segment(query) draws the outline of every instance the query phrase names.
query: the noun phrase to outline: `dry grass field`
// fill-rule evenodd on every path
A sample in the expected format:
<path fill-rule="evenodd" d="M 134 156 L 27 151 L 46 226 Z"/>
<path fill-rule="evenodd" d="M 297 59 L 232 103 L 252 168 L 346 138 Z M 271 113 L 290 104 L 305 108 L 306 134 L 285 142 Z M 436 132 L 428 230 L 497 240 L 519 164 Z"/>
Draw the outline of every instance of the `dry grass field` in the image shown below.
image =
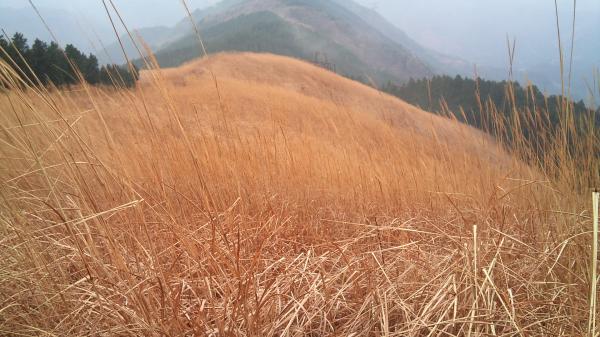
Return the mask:
<path fill-rule="evenodd" d="M 374 89 L 297 60 L 279 56 L 243 53 L 214 55 L 175 69 L 144 71 L 136 89 L 81 86 L 58 90 L 19 85 L 17 76 L 3 67 L 0 77 L 13 86 L 0 94 L 0 335 L 88 336 L 584 336 L 589 330 L 591 270 L 591 203 L 585 185 L 597 178 L 598 163 L 593 161 L 599 142 L 597 130 L 575 139 L 578 155 L 566 155 L 563 147 L 555 145 L 536 164 L 519 160 L 523 146 L 505 147 L 484 133 L 447 118 L 427 113 Z"/>

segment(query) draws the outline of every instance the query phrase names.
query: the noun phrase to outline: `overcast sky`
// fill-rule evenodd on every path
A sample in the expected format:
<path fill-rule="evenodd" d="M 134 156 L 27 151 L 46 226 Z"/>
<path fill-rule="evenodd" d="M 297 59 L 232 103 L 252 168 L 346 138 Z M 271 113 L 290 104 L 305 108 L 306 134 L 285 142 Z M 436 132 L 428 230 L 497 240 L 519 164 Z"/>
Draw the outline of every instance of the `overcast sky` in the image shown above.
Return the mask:
<path fill-rule="evenodd" d="M 517 53 L 529 53 L 521 57 L 529 59 L 535 59 L 539 62 L 550 62 L 550 58 L 554 58 L 559 54 L 547 55 L 549 47 L 557 50 L 556 24 L 554 0 L 356 0 L 361 3 L 377 10 L 386 18 L 401 28 L 411 37 L 427 47 L 453 55 L 471 55 L 470 60 L 480 64 L 484 63 L 499 64 L 507 61 L 506 35 L 517 40 Z M 577 16 L 576 37 L 579 47 L 585 47 L 592 43 L 596 47 L 600 38 L 600 0 L 577 0 Z M 558 0 L 564 40 L 568 40 L 571 29 L 573 0 Z M 600 50 L 596 50 L 597 59 L 600 59 Z"/>
<path fill-rule="evenodd" d="M 554 8 L 554 0 L 355 0 L 360 3 L 376 10 L 418 42 L 427 47 L 447 54 L 461 57 L 480 65 L 506 66 L 507 60 L 506 36 L 517 39 L 517 56 L 524 66 L 531 66 L 531 63 L 554 63 L 558 57 L 557 48 Z M 173 25 L 183 18 L 185 13 L 180 0 L 113 0 L 131 28 L 137 28 L 160 25 Z M 576 51 L 590 64 L 600 65 L 600 0 L 578 0 Z M 86 22 L 107 26 L 107 21 L 101 0 L 32 0 L 41 8 L 51 8 L 71 11 Z M 564 34 L 565 44 L 568 44 L 573 0 L 559 0 L 561 22 Z M 28 0 L 0 0 L 0 7 L 29 7 Z M 192 9 L 202 8 L 218 2 L 218 0 L 186 0 Z"/>
<path fill-rule="evenodd" d="M 532 27 L 538 24 L 547 25 L 546 21 L 553 21 L 554 0 L 356 0 L 357 2 L 377 10 L 384 16 L 400 26 L 411 34 L 419 34 L 422 30 L 438 32 L 449 28 L 453 31 L 460 30 L 472 31 L 471 27 L 476 23 L 479 27 L 486 26 L 493 26 L 500 30 L 510 30 L 510 26 L 514 20 L 521 21 L 529 21 Z M 171 25 L 177 22 L 182 17 L 184 13 L 180 0 L 113 0 L 127 19 L 130 25 L 137 28 L 156 25 Z M 100 0 L 32 0 L 40 7 L 67 9 L 97 18 L 105 18 Z M 600 0 L 578 0 L 579 15 L 583 17 L 600 13 Z M 202 8 L 218 2 L 220 0 L 186 0 L 191 8 Z M 29 7 L 28 0 L 0 0 L 0 5 L 15 7 Z M 558 0 L 562 12 L 567 15 L 573 0 Z M 599 18 L 595 17 L 596 21 L 600 22 Z"/>
<path fill-rule="evenodd" d="M 128 24 L 134 28 L 139 28 L 160 25 L 173 25 L 183 18 L 185 12 L 180 0 L 113 0 L 114 3 L 125 18 Z M 74 13 L 88 17 L 93 20 L 104 23 L 107 20 L 102 2 L 102 0 L 33 0 L 34 4 L 41 8 L 50 8 L 68 10 Z M 30 7 L 28 0 L 0 0 L 0 6 L 6 6 L 15 8 Z M 205 7 L 218 2 L 218 0 L 186 0 L 188 5 L 193 9 Z"/>

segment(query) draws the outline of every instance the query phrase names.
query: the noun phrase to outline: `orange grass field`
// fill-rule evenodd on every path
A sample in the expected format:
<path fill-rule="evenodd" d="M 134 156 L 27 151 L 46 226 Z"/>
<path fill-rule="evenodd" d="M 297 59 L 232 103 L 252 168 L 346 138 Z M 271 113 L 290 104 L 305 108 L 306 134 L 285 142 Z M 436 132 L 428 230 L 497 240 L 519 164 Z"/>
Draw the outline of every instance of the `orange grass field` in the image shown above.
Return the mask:
<path fill-rule="evenodd" d="M 589 193 L 581 186 L 597 177 L 598 163 L 593 161 L 599 142 L 596 130 L 580 140 L 579 156 L 567 156 L 560 146 L 553 146 L 537 164 L 520 162 L 520 146 L 504 147 L 487 134 L 447 118 L 422 111 L 384 93 L 303 62 L 281 56 L 243 53 L 214 55 L 174 69 L 143 70 L 139 85 L 133 89 L 83 86 L 61 89 L 46 89 L 20 82 L 17 75 L 0 64 L 0 77 L 11 88 L 0 93 L 0 335 L 83 336 L 588 336 L 595 311 L 590 305 L 592 220 Z"/>

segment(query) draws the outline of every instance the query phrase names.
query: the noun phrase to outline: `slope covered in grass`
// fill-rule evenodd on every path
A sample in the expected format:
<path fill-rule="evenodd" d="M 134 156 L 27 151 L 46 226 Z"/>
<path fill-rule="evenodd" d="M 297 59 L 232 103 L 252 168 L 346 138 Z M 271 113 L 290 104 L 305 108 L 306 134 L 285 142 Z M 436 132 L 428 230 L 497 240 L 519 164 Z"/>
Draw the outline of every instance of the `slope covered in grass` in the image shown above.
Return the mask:
<path fill-rule="evenodd" d="M 143 71 L 138 88 L 129 90 L 85 86 L 62 91 L 17 86 L 15 75 L 1 70 L 0 77 L 13 86 L 0 96 L 0 179 L 0 334 L 81 336 L 86 335 L 331 336 L 536 335 L 563 336 L 582 335 L 587 328 L 589 205 L 580 192 L 563 183 L 559 175 L 550 178 L 540 169 L 521 164 L 481 132 L 454 121 L 426 113 L 395 98 L 306 63 L 280 56 L 243 53 L 216 55 L 175 69 Z"/>

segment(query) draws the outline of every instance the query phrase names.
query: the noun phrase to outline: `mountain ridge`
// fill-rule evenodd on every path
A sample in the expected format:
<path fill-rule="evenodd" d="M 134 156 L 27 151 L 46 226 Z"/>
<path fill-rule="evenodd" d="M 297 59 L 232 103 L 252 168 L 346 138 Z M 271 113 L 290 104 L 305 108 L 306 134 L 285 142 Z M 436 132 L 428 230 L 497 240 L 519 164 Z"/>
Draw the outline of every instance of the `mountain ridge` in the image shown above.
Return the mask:
<path fill-rule="evenodd" d="M 380 84 L 388 82 L 404 82 L 409 79 L 430 76 L 440 71 L 440 66 L 433 61 L 437 56 L 416 43 L 397 28 L 394 33 L 405 38 L 396 38 L 384 33 L 383 27 L 394 26 L 381 17 L 373 15 L 371 19 L 360 14 L 361 9 L 367 9 L 357 3 L 334 0 L 319 1 L 311 0 L 227 0 L 207 9 L 194 11 L 192 15 L 197 23 L 209 52 L 237 51 L 267 52 L 296 57 L 306 60 L 315 60 L 318 56 L 327 58 L 337 71 L 346 76 Z M 187 17 L 160 37 L 171 35 L 169 42 L 162 41 L 143 30 L 139 31 L 141 37 L 154 52 L 161 66 L 176 66 L 200 56 L 197 39 Z M 378 20 L 384 21 L 380 27 L 375 27 L 373 23 Z M 271 35 L 280 36 L 279 41 Z"/>

